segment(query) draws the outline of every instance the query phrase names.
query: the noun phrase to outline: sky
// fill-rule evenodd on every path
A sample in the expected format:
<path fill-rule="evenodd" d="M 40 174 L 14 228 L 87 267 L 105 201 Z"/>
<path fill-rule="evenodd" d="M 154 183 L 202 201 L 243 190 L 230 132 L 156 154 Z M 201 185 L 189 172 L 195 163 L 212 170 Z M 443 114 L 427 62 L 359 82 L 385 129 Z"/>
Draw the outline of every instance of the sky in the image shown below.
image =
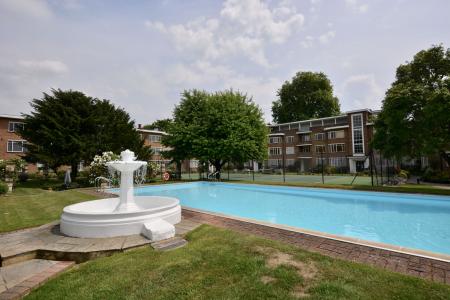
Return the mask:
<path fill-rule="evenodd" d="M 150 1 L 80 0 L 0 0 L 0 114 L 17 114 L 31 112 L 29 102 L 54 88 L 78 90 L 96 98 L 107 99 L 126 110 L 137 123 L 148 124 L 158 119 L 171 117 L 174 107 L 180 100 L 180 94 L 187 89 L 199 89 L 212 92 L 231 88 L 247 94 L 261 107 L 267 122 L 272 121 L 271 104 L 277 97 L 277 91 L 285 81 L 290 79 L 299 71 L 324 72 L 331 81 L 343 111 L 365 108 L 379 109 L 385 92 L 393 81 L 397 66 L 413 58 L 414 54 L 435 44 L 443 44 L 446 48 L 450 47 L 450 1 L 446 0 L 230 0 L 223 1 L 205 0 L 154 0 Z"/>

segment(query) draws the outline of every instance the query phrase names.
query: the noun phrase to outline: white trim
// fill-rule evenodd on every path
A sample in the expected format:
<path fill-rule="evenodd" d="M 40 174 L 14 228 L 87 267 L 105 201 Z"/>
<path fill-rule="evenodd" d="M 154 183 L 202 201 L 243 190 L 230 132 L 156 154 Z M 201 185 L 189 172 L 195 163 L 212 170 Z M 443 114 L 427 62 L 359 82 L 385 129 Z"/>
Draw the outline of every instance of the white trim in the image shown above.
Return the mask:
<path fill-rule="evenodd" d="M 297 157 L 297 158 L 302 159 L 312 159 L 312 157 L 308 157 L 304 156 L 306 157 L 299 157 L 301 156 Z"/>
<path fill-rule="evenodd" d="M 350 126 L 348 125 L 343 125 L 341 126 L 327 127 L 323 129 L 324 131 L 338 129 L 348 128 Z"/>
<path fill-rule="evenodd" d="M 136 129 L 138 132 L 147 133 L 159 134 L 164 135 L 168 135 L 167 133 L 162 131 L 156 130 L 149 130 L 140 128 L 136 128 Z"/>
<path fill-rule="evenodd" d="M 9 153 L 25 153 L 25 151 L 23 151 L 24 146 L 23 144 L 27 142 L 26 140 L 12 140 L 8 139 L 7 142 L 6 152 Z M 22 151 L 10 151 L 8 150 L 9 142 L 22 142 L 22 147 Z"/>
<path fill-rule="evenodd" d="M 352 152 L 354 156 L 364 155 L 365 153 L 364 141 L 364 137 L 363 114 L 361 113 L 357 114 L 354 114 L 350 115 L 351 120 L 352 142 Z M 362 152 L 364 153 L 355 153 L 354 150 L 354 126 L 353 122 L 354 116 L 361 116 L 361 126 L 362 144 Z"/>
<path fill-rule="evenodd" d="M 300 146 L 298 147 L 303 146 L 311 146 L 314 144 L 299 144 L 295 146 Z"/>
<path fill-rule="evenodd" d="M 298 131 L 300 132 L 296 132 L 296 134 L 307 134 L 313 132 L 311 131 Z"/>
<path fill-rule="evenodd" d="M 16 124 L 22 124 L 24 127 L 25 123 L 24 122 L 16 121 L 8 121 L 8 132 L 10 133 L 14 133 L 18 131 L 12 130 L 10 130 L 10 125 L 11 123 Z M 14 129 L 14 127 L 12 128 Z"/>
<path fill-rule="evenodd" d="M 268 135 L 270 136 L 285 136 L 285 133 L 272 133 L 270 134 Z"/>
<path fill-rule="evenodd" d="M 366 126 L 372 126 L 375 124 L 372 122 L 368 122 L 367 121 Z"/>
<path fill-rule="evenodd" d="M 25 117 L 15 115 L 1 114 L 0 113 L 0 118 L 14 119 L 23 120 L 24 118 Z"/>

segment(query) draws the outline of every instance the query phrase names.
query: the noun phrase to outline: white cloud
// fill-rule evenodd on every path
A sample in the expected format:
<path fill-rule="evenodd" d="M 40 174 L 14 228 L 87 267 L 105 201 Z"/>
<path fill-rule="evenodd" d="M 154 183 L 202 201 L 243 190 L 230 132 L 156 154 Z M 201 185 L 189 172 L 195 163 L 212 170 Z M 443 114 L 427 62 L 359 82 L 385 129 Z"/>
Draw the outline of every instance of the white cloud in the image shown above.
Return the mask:
<path fill-rule="evenodd" d="M 214 60 L 242 56 L 259 65 L 266 67 L 270 66 L 265 54 L 265 47 L 270 44 L 283 44 L 295 32 L 303 26 L 304 18 L 302 14 L 296 12 L 296 8 L 285 1 L 272 9 L 265 3 L 259 0 L 247 0 L 243 1 L 229 0 L 223 3 L 219 18 L 200 19 L 177 25 L 166 25 L 160 22 L 145 21 L 145 25 L 166 35 L 171 39 L 178 51 L 182 52 L 191 51 L 197 56 L 201 55 L 201 59 Z"/>
<path fill-rule="evenodd" d="M 60 61 L 54 60 L 19 60 L 18 65 L 21 69 L 27 73 L 32 74 L 60 74 L 68 72 L 68 68 L 67 65 Z"/>
<path fill-rule="evenodd" d="M 360 0 L 345 0 L 345 5 L 354 11 L 360 13 L 365 13 L 367 12 L 369 7 L 367 3 L 362 4 L 361 5 Z"/>
<path fill-rule="evenodd" d="M 344 82 L 341 89 L 340 93 L 342 96 L 341 101 L 343 100 L 344 109 L 372 108 L 379 108 L 382 100 L 384 96 L 384 92 L 383 88 L 379 85 L 375 78 L 374 74 L 360 74 L 358 75 L 353 75 L 347 78 Z"/>
<path fill-rule="evenodd" d="M 47 18 L 52 16 L 52 12 L 47 2 L 43 0 L 0 0 L 0 10 L 3 10 L 9 13 L 21 15 L 38 18 Z"/>
<path fill-rule="evenodd" d="M 335 36 L 336 35 L 334 30 L 330 30 L 324 34 L 320 35 L 318 39 L 320 43 L 324 44 L 328 44 Z"/>
<path fill-rule="evenodd" d="M 305 40 L 301 41 L 300 43 L 303 48 L 311 48 L 313 46 L 314 42 L 314 38 L 311 36 L 306 36 Z"/>

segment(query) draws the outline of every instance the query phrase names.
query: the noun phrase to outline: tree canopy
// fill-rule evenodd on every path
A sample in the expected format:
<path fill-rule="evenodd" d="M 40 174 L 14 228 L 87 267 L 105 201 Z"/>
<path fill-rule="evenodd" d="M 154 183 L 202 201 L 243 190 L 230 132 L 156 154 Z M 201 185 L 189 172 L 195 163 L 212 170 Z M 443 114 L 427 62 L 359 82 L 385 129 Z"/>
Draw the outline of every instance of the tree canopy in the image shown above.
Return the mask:
<path fill-rule="evenodd" d="M 373 146 L 382 151 L 387 157 L 398 157 L 407 156 L 414 158 L 424 155 L 431 155 L 438 154 L 450 164 L 450 157 L 446 153 L 450 148 L 450 49 L 445 49 L 441 44 L 419 52 L 415 55 L 412 61 L 399 66 L 396 73 L 396 80 L 386 93 L 381 111 L 375 123 L 376 132 L 374 136 Z"/>
<path fill-rule="evenodd" d="M 197 90 L 183 91 L 181 102 L 175 109 L 173 115 L 173 122 L 168 129 L 168 135 L 163 138 L 163 143 L 173 149 L 168 152 L 168 155 L 178 159 L 185 159 L 196 158 L 203 161 L 209 161 L 219 172 L 226 162 L 245 162 L 251 160 L 260 160 L 265 158 L 267 154 L 267 129 L 264 122 L 262 112 L 256 104 L 244 94 L 230 90 L 212 93 Z"/>
<path fill-rule="evenodd" d="M 326 117 L 340 114 L 340 106 L 338 98 L 333 95 L 333 88 L 331 82 L 324 73 L 308 72 L 298 72 L 290 81 L 286 81 L 278 91 L 278 99 L 272 103 L 272 111 L 273 121 L 277 123 L 282 123 L 305 120 L 308 119 Z"/>
<path fill-rule="evenodd" d="M 24 115 L 25 126 L 20 133 L 22 137 L 28 141 L 27 147 L 28 151 L 26 158 L 30 161 L 43 163 L 55 170 L 62 165 L 72 165 L 72 177 L 77 177 L 77 166 L 81 161 L 90 162 L 95 155 L 107 151 L 119 152 L 127 148 L 133 150 L 140 159 L 147 159 L 151 153 L 150 149 L 144 147 L 143 142 L 134 128 L 134 122 L 130 120 L 130 116 L 122 109 L 116 107 L 107 100 L 101 100 L 87 96 L 79 91 L 53 89 L 50 94 L 44 93 L 42 98 L 32 100 L 31 104 L 33 111 L 29 114 Z"/>
<path fill-rule="evenodd" d="M 161 119 L 157 120 L 150 124 L 144 125 L 143 128 L 145 129 L 154 130 L 167 131 L 172 121 L 171 119 L 167 118 L 165 119 Z"/>

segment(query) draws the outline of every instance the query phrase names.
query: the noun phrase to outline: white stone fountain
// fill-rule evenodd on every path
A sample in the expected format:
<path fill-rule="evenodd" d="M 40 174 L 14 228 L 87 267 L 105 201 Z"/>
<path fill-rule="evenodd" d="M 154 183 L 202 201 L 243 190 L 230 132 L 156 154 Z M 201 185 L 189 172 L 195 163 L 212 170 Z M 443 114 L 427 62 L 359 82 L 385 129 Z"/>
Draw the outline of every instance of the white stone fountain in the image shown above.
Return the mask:
<path fill-rule="evenodd" d="M 74 204 L 64 208 L 61 218 L 60 230 L 64 234 L 75 237 L 80 237 L 95 238 L 142 234 L 151 240 L 156 241 L 169 238 L 175 236 L 175 231 L 174 224 L 181 222 L 181 208 L 178 199 L 169 197 L 149 196 L 134 196 L 133 175 L 137 169 L 147 164 L 145 161 L 136 161 L 133 152 L 126 150 L 121 153 L 121 160 L 117 161 L 107 162 L 108 166 L 120 172 L 120 197 L 90 201 Z"/>

